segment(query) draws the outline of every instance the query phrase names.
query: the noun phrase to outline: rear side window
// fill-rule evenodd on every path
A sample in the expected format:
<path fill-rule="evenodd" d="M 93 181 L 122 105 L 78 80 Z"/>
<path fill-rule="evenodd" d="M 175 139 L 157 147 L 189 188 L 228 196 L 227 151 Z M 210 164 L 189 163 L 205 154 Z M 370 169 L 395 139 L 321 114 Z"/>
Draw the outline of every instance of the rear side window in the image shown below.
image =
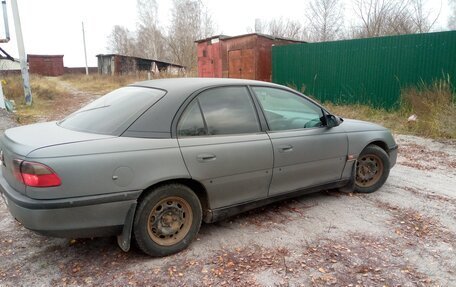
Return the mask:
<path fill-rule="evenodd" d="M 222 87 L 208 90 L 201 93 L 198 98 L 207 128 L 208 135 L 238 134 L 259 132 L 260 128 L 253 102 L 246 87 Z"/>
<path fill-rule="evenodd" d="M 194 100 L 187 108 L 183 114 L 179 122 L 178 127 L 178 136 L 193 136 L 206 135 L 207 133 L 201 111 L 199 107 L 198 100 Z"/>
<path fill-rule="evenodd" d="M 122 128 L 127 128 L 141 114 L 162 97 L 166 92 L 156 89 L 140 87 L 124 87 L 111 92 L 96 100 L 59 122 L 59 125 L 65 128 L 78 131 L 101 134 L 116 135 L 123 132 Z"/>

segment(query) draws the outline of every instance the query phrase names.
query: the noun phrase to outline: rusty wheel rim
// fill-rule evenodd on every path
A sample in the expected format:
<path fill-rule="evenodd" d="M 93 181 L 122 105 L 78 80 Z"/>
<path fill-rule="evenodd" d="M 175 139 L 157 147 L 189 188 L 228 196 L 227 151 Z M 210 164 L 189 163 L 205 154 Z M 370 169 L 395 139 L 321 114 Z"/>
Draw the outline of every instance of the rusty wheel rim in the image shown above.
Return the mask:
<path fill-rule="evenodd" d="M 358 159 L 356 165 L 356 184 L 361 187 L 370 187 L 376 184 L 380 179 L 383 173 L 384 167 L 382 160 L 376 155 L 372 154 L 367 154 Z"/>
<path fill-rule="evenodd" d="M 179 197 L 174 196 L 165 198 L 158 202 L 152 209 L 148 217 L 147 231 L 151 239 L 156 243 L 163 246 L 171 246 L 181 241 L 189 232 L 193 219 L 192 209 L 187 201 Z"/>

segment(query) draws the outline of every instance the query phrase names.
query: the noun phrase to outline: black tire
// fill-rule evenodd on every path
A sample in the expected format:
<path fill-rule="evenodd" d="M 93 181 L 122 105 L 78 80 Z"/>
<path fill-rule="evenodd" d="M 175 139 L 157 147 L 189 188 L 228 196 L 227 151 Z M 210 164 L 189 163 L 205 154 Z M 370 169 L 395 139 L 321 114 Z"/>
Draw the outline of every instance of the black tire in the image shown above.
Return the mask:
<path fill-rule="evenodd" d="M 361 193 L 370 193 L 374 192 L 380 188 L 385 182 L 389 175 L 390 169 L 390 163 L 388 154 L 384 150 L 378 146 L 374 145 L 369 145 L 362 151 L 356 162 L 355 179 L 355 191 Z"/>
<path fill-rule="evenodd" d="M 138 207 L 135 216 L 133 231 L 138 247 L 145 253 L 151 256 L 167 256 L 178 252 L 189 246 L 196 236 L 200 228 L 202 219 L 202 210 L 200 201 L 193 191 L 187 186 L 179 184 L 167 184 L 156 188 L 143 198 Z"/>

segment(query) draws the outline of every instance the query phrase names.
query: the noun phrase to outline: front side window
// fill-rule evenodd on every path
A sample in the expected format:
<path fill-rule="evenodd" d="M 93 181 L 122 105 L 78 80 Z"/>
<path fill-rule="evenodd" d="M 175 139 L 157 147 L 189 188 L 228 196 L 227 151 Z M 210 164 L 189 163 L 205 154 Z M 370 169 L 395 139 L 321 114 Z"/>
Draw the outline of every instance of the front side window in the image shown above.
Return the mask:
<path fill-rule="evenodd" d="M 254 105 L 246 87 L 220 87 L 207 90 L 198 95 L 196 99 L 186 108 L 178 124 L 178 135 L 180 136 L 215 135 L 255 133 L 260 131 L 260 128 Z"/>
<path fill-rule="evenodd" d="M 321 108 L 305 98 L 284 90 L 274 88 L 262 87 L 254 87 L 252 88 L 264 111 L 270 130 L 275 131 L 297 129 L 318 127 L 322 126 L 321 118 L 323 115 Z"/>

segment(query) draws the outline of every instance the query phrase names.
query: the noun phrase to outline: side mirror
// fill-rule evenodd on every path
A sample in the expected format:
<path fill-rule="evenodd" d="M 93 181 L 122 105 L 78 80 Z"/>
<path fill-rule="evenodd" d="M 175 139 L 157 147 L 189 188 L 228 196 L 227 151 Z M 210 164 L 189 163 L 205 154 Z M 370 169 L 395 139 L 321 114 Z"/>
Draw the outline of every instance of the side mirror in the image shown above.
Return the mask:
<path fill-rule="evenodd" d="M 335 127 L 340 125 L 342 121 L 342 119 L 334 115 L 328 114 L 324 116 L 325 118 L 325 123 L 326 127 L 330 128 Z"/>

